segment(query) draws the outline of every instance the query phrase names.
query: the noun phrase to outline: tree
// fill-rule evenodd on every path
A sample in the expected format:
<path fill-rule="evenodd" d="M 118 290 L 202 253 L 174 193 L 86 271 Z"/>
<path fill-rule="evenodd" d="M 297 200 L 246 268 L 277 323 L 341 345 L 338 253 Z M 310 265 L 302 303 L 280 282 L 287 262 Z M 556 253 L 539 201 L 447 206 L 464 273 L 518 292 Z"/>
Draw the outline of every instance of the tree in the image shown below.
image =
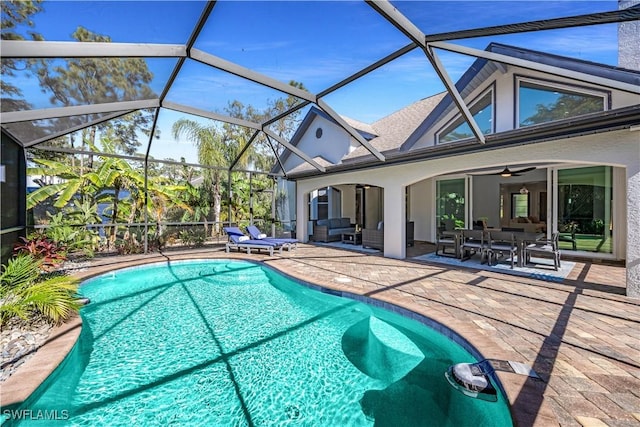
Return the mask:
<path fill-rule="evenodd" d="M 62 209 L 78 197 L 82 203 L 98 204 L 107 202 L 110 206 L 101 213 L 109 216 L 112 223 L 126 222 L 130 224 L 139 221 L 144 214 L 146 193 L 147 212 L 153 221 L 160 222 L 164 220 L 164 216 L 169 207 L 175 204 L 189 210 L 188 206 L 181 201 L 179 196 L 185 187 L 172 185 L 161 177 L 151 177 L 147 179 L 147 190 L 145 194 L 145 173 L 135 168 L 127 160 L 109 156 L 100 156 L 100 151 L 96 146 L 90 147 L 98 153 L 99 163 L 95 169 L 84 172 L 64 163 L 42 159 L 33 159 L 40 166 L 28 168 L 27 175 L 57 176 L 60 182 L 42 187 L 27 195 L 27 209 L 31 209 L 39 203 L 51 198 L 55 199 L 54 207 Z M 102 143 L 104 153 L 113 153 L 114 147 L 112 140 L 103 137 Z M 115 241 L 117 227 L 112 227 L 110 232 L 111 242 Z M 122 193 L 126 193 L 125 197 L 121 198 Z M 130 202 L 123 204 L 124 199 Z"/>
<path fill-rule="evenodd" d="M 17 32 L 19 26 L 23 25 L 30 28 L 34 26 L 31 17 L 42 10 L 41 4 L 43 0 L 5 0 L 1 3 L 0 34 L 1 40 L 23 40 L 26 38 Z M 30 66 L 30 61 L 3 58 L 0 64 L 0 70 L 3 77 L 0 81 L 1 105 L 3 111 L 15 111 L 28 109 L 30 106 L 27 102 L 19 98 L 23 95 L 21 90 L 10 83 L 8 77 L 14 77 L 17 69 Z M 42 36 L 36 32 L 30 31 L 28 33 L 29 38 L 33 40 L 42 40 Z"/>
<path fill-rule="evenodd" d="M 601 97 L 578 94 L 572 94 L 566 93 L 559 96 L 555 102 L 545 105 L 539 103 L 536 107 L 537 112 L 532 116 L 527 118 L 521 125 L 526 126 L 569 118 L 603 110 L 603 102 Z"/>
<path fill-rule="evenodd" d="M 239 150 L 238 145 L 231 140 L 226 145 L 219 130 L 214 124 L 204 125 L 193 120 L 181 119 L 173 124 L 172 133 L 177 140 L 184 137 L 194 142 L 198 151 L 198 160 L 201 165 L 208 166 L 221 166 L 230 164 Z M 206 219 L 214 222 L 213 230 L 218 231 L 218 225 L 220 221 L 222 193 L 222 180 L 226 177 L 227 173 L 219 169 L 203 168 L 202 173 L 203 182 L 200 195 L 207 198 L 206 203 L 208 215 L 205 219 L 205 228 L 207 228 Z"/>
<path fill-rule="evenodd" d="M 45 61 L 40 61 L 37 73 L 42 88 L 51 92 L 50 101 L 53 105 L 69 106 L 85 105 L 152 98 L 156 97 L 149 85 L 153 78 L 144 58 L 73 58 L 65 60 L 63 65 L 58 65 Z M 138 130 L 149 137 L 153 114 L 149 111 L 137 111 L 127 115 L 84 130 L 81 140 L 83 150 L 87 143 L 95 143 L 97 131 L 110 130 L 116 151 L 129 155 L 134 154 L 141 144 L 138 140 Z M 110 37 L 96 34 L 82 27 L 78 27 L 72 36 L 79 42 L 111 42 Z M 77 124 L 85 120 L 79 117 Z M 69 142 L 73 146 L 73 139 Z"/>

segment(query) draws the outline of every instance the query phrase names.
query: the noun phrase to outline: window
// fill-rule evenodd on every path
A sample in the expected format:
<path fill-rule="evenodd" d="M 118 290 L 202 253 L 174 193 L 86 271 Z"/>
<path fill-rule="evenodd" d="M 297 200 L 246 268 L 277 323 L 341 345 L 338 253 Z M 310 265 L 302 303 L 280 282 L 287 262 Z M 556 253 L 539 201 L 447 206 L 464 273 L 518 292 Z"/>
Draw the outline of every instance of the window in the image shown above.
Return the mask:
<path fill-rule="evenodd" d="M 494 132 L 493 123 L 493 89 L 486 91 L 469 109 L 480 130 L 485 134 L 490 134 Z M 457 118 L 437 134 L 437 142 L 442 143 L 451 142 L 457 140 L 474 137 L 474 135 L 470 127 L 461 115 L 458 115 Z"/>
<path fill-rule="evenodd" d="M 578 116 L 586 114 L 605 110 L 606 93 L 602 92 L 590 91 L 581 92 L 576 89 L 548 84 L 544 85 L 540 83 L 521 79 L 518 88 L 518 127 L 524 127 Z"/>
<path fill-rule="evenodd" d="M 512 201 L 511 206 L 512 213 L 511 214 L 511 218 L 514 219 L 519 217 L 523 217 L 525 218 L 529 217 L 529 194 L 516 193 L 512 193 L 511 197 Z"/>
<path fill-rule="evenodd" d="M 329 188 L 318 189 L 317 212 L 317 219 L 325 219 L 329 218 Z"/>
<path fill-rule="evenodd" d="M 437 227 L 443 227 L 447 230 L 452 230 L 456 228 L 461 228 L 465 227 L 465 212 L 466 208 L 465 197 L 465 179 L 460 179 L 438 180 L 436 186 L 436 195 L 437 199 L 436 212 Z"/>

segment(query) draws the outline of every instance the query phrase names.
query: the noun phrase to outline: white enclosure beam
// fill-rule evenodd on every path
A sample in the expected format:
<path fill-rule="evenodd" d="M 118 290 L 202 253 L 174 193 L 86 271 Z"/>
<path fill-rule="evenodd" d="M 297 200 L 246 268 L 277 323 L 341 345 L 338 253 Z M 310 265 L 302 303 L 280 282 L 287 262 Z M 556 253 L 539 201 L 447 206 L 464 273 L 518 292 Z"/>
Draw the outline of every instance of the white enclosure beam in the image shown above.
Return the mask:
<path fill-rule="evenodd" d="M 186 49 L 185 45 L 171 44 L 118 43 L 104 42 L 71 42 L 49 41 L 3 40 L 0 46 L 0 55 L 4 58 L 88 58 L 111 57 L 186 57 Z"/>
<path fill-rule="evenodd" d="M 158 108 L 160 104 L 158 99 L 153 99 L 149 100 L 128 101 L 97 104 L 62 107 L 9 112 L 1 113 L 0 120 L 2 124 L 64 117 L 92 114 L 152 108 Z"/>
<path fill-rule="evenodd" d="M 520 67 L 528 69 L 577 80 L 587 83 L 599 85 L 632 93 L 640 94 L 640 85 L 623 82 L 567 69 L 543 64 L 533 61 L 517 58 L 510 56 L 487 51 L 452 44 L 444 42 L 432 42 L 429 46 L 478 58 L 482 58 L 501 63 Z"/>
<path fill-rule="evenodd" d="M 377 11 L 387 20 L 395 26 L 415 43 L 422 48 L 434 69 L 441 79 L 452 99 L 480 143 L 484 143 L 485 139 L 473 117 L 452 80 L 448 76 L 443 65 L 433 51 L 429 49 L 425 40 L 425 34 L 392 5 L 391 3 L 385 0 L 375 1 L 367 0 L 367 3 Z"/>
<path fill-rule="evenodd" d="M 350 125 L 338 114 L 332 109 L 323 101 L 319 98 L 317 102 L 318 107 L 331 117 L 334 120 L 346 131 L 354 138 L 372 154 L 381 161 L 386 161 L 385 156 L 381 153 L 375 148 L 359 133 Z"/>
<path fill-rule="evenodd" d="M 316 102 L 316 97 L 308 91 L 300 89 L 252 70 L 194 48 L 189 52 L 189 57 L 199 62 L 219 69 L 270 88 L 274 89 L 292 96 L 312 102 Z"/>
<path fill-rule="evenodd" d="M 425 37 L 427 42 L 450 40 L 458 40 L 468 38 L 483 37 L 528 32 L 593 25 L 610 24 L 630 21 L 640 19 L 640 8 L 629 8 L 620 10 L 550 19 L 525 22 L 464 30 L 435 34 L 430 34 Z"/>
<path fill-rule="evenodd" d="M 224 115 L 219 114 L 204 110 L 168 101 L 162 102 L 162 107 L 171 110 L 191 114 L 197 116 L 235 125 L 251 128 L 257 130 L 261 130 L 262 128 L 260 124 L 253 122 Z"/>
<path fill-rule="evenodd" d="M 402 32 L 410 39 L 419 46 L 425 47 L 425 34 L 399 11 L 387 0 L 366 0 L 367 3 L 387 20 Z"/>
<path fill-rule="evenodd" d="M 469 125 L 475 137 L 481 144 L 485 144 L 485 137 L 463 99 L 456 87 L 455 84 L 448 75 L 445 68 L 433 50 L 427 47 L 424 51 L 436 72 L 445 85 L 454 102 Z"/>
<path fill-rule="evenodd" d="M 46 136 L 29 142 L 29 143 L 24 144 L 25 149 L 45 142 L 86 128 L 92 126 L 111 120 L 130 113 L 135 110 L 130 110 L 128 111 L 119 111 L 109 115 L 103 116 L 98 119 L 90 121 L 80 125 L 69 128 Z"/>
<path fill-rule="evenodd" d="M 282 145 L 287 148 L 292 152 L 310 164 L 319 171 L 325 173 L 326 169 L 315 161 L 305 153 L 276 134 L 267 128 L 263 128 L 263 132 L 268 136 L 274 139 Z"/>

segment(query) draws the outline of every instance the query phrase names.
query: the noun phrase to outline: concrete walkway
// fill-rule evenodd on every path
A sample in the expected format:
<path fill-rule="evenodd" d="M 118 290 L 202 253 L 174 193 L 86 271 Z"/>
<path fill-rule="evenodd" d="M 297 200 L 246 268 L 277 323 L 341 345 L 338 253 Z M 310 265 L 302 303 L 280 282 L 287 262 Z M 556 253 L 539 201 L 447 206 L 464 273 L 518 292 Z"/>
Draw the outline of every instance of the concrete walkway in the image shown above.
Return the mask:
<path fill-rule="evenodd" d="M 289 275 L 318 285 L 365 295 L 412 310 L 443 324 L 466 339 L 484 358 L 514 361 L 531 366 L 541 379 L 504 372 L 497 372 L 512 406 L 513 417 L 518 426 L 640 426 L 640 300 L 624 297 L 625 268 L 578 262 L 566 280 L 558 284 L 493 272 L 390 259 L 379 256 L 310 245 L 300 245 L 296 251 L 272 257 L 260 254 L 226 254 L 218 249 L 195 250 L 138 256 L 95 259 L 90 268 L 73 273 L 79 277 L 86 278 L 109 270 L 142 263 L 171 259 L 228 257 L 249 259 L 267 264 Z M 14 375 L 2 387 L 3 405 L 10 392 L 8 383 L 32 383 L 35 388 L 40 380 L 33 379 L 33 366 L 46 366 L 39 357 L 46 354 L 48 368 L 43 370 L 44 378 L 51 367 L 51 353 L 42 352 L 43 348 Z"/>

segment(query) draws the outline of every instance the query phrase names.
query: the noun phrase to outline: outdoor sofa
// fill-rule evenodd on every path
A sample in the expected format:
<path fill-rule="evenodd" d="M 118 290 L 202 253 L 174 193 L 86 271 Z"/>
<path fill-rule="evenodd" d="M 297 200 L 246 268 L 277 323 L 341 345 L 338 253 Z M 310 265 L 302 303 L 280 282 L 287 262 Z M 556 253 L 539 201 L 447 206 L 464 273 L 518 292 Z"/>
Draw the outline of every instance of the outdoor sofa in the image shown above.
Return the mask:
<path fill-rule="evenodd" d="M 319 242 L 325 242 L 340 241 L 343 233 L 355 233 L 356 229 L 355 224 L 351 224 L 351 220 L 348 218 L 334 218 L 318 220 L 314 221 L 313 226 L 313 233 L 311 237 L 311 240 Z"/>

